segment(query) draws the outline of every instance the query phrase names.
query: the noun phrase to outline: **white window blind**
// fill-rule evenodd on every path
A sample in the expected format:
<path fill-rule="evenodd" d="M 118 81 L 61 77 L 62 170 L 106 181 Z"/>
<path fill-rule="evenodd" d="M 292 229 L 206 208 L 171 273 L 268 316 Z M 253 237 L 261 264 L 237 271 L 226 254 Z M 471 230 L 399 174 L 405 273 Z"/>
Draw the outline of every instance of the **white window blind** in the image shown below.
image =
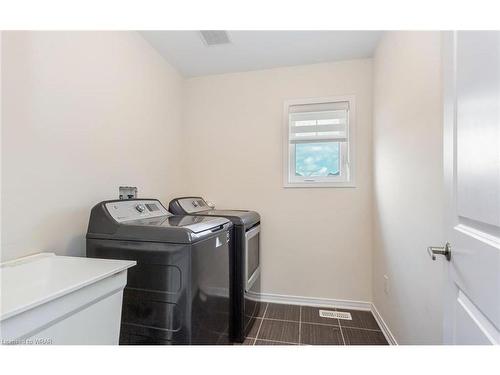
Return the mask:
<path fill-rule="evenodd" d="M 308 143 L 329 141 L 346 142 L 348 138 L 348 120 L 349 102 L 336 102 L 332 103 L 328 103 L 293 105 L 289 107 L 289 139 L 290 143 Z"/>
<path fill-rule="evenodd" d="M 347 95 L 342 97 L 297 99 L 286 101 L 284 107 L 284 120 L 285 130 L 283 139 L 284 145 L 284 156 L 283 160 L 284 182 L 284 187 L 354 187 L 354 146 L 355 100 L 354 96 Z"/>

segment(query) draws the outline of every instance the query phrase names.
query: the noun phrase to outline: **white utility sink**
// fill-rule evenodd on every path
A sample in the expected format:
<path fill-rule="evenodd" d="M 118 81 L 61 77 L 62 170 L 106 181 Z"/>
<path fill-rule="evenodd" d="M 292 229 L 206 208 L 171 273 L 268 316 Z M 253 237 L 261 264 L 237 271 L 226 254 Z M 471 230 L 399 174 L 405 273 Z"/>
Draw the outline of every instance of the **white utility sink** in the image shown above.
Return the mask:
<path fill-rule="evenodd" d="M 1 281 L 0 286 L 0 335 L 2 344 L 118 344 L 119 338 L 123 290 L 127 280 L 127 269 L 135 265 L 135 261 L 100 259 L 77 257 L 57 256 L 53 253 L 41 253 L 0 264 Z"/>

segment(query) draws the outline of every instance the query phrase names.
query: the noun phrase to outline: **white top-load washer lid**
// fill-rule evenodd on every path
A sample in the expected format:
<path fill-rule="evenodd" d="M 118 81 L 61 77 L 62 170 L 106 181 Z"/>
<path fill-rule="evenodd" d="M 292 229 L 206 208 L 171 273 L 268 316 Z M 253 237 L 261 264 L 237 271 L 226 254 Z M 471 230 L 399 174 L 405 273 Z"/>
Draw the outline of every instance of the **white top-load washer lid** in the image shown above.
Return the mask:
<path fill-rule="evenodd" d="M 0 286 L 1 294 L 1 309 L 0 320 L 2 321 L 23 312 L 106 278 L 134 266 L 136 262 L 132 261 L 101 259 L 79 257 L 57 256 L 53 253 L 41 253 L 7 262 L 0 264 L 1 282 Z"/>

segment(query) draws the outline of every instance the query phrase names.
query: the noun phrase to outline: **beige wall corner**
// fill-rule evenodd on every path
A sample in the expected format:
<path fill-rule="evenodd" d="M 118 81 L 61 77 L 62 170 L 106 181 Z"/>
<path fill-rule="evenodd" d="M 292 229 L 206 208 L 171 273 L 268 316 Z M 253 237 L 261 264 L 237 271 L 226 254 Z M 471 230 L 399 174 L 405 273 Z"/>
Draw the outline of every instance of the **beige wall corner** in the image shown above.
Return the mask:
<path fill-rule="evenodd" d="M 442 281 L 444 270 L 441 262 L 431 262 L 426 252 L 426 246 L 443 243 L 444 236 L 443 217 L 442 116 L 441 67 L 441 34 L 437 32 L 385 32 L 374 57 L 374 131 L 373 135 L 374 151 L 374 199 L 373 219 L 374 229 L 373 290 L 374 302 L 399 344 L 437 344 L 442 342 Z"/>

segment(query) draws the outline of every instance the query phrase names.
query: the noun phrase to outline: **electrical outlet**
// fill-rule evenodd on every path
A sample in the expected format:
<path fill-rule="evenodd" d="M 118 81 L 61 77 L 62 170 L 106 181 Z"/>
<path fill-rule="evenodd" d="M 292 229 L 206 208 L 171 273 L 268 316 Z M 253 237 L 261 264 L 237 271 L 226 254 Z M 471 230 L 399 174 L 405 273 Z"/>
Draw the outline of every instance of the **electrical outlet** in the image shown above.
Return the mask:
<path fill-rule="evenodd" d="M 383 275 L 384 281 L 384 290 L 385 294 L 389 294 L 390 290 L 389 280 L 389 276 L 386 274 Z"/>

